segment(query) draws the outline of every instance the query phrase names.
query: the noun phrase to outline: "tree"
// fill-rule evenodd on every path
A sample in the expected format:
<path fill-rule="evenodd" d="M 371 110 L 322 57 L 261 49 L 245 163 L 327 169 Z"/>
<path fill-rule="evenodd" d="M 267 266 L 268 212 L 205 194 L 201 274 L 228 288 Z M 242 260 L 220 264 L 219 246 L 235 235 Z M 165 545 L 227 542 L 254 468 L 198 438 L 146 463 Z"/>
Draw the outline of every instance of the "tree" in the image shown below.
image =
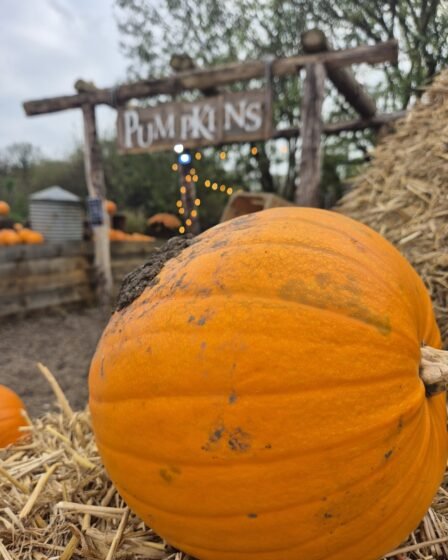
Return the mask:
<path fill-rule="evenodd" d="M 235 0 L 225 3 L 218 0 L 158 0 L 116 0 L 118 23 L 122 38 L 122 47 L 130 62 L 130 77 L 142 77 L 167 75 L 171 55 L 186 52 L 200 65 L 209 66 L 225 62 L 273 55 L 277 57 L 296 54 L 301 51 L 300 34 L 309 27 L 321 27 L 334 47 L 340 48 L 398 38 L 400 46 L 400 62 L 394 66 L 389 65 L 367 75 L 367 87 L 377 100 L 378 106 L 384 110 L 405 109 L 410 101 L 421 93 L 421 89 L 448 61 L 448 11 L 444 10 L 442 0 L 343 0 L 336 3 L 332 0 Z M 297 140 L 292 138 L 286 162 L 286 183 L 282 183 L 272 176 L 273 158 L 279 157 L 275 148 L 258 144 L 259 154 L 256 167 L 250 162 L 250 173 L 257 169 L 259 180 L 265 190 L 274 190 L 291 197 L 294 183 L 297 153 Z M 298 126 L 301 91 L 300 81 L 293 77 L 274 82 L 275 102 L 274 107 L 275 121 L 285 126 Z M 325 142 L 325 165 L 338 160 L 342 153 L 364 153 L 371 145 L 373 136 L 370 132 L 345 135 L 336 142 Z M 353 110 L 329 87 L 331 102 L 327 103 L 326 118 L 332 120 L 353 115 Z M 355 69 L 359 76 L 364 74 Z"/>

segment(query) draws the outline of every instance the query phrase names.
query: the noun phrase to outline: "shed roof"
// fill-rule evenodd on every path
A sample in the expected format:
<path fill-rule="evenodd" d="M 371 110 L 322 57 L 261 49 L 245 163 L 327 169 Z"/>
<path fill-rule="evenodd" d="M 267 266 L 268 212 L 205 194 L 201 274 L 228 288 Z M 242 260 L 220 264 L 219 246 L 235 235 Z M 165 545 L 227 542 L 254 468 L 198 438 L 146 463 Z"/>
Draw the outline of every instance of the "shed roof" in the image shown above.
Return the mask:
<path fill-rule="evenodd" d="M 30 200 L 48 201 L 71 202 L 80 202 L 80 198 L 67 190 L 63 189 L 59 186 L 52 186 L 35 193 L 30 196 Z"/>

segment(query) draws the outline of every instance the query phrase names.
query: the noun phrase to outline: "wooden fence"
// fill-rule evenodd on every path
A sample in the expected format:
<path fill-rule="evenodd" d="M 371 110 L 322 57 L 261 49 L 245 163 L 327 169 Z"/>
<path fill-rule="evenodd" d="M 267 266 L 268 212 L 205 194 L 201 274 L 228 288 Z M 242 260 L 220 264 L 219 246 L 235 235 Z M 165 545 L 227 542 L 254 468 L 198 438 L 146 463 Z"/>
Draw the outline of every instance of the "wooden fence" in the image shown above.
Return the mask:
<path fill-rule="evenodd" d="M 0 248 L 0 316 L 7 316 L 50 307 L 75 303 L 93 303 L 95 297 L 93 267 L 93 248 L 91 244 L 82 242 L 72 242 L 63 244 L 41 245 L 23 245 Z M 116 294 L 123 279 L 126 274 L 144 262 L 147 258 L 161 243 L 125 242 L 111 244 L 112 271 Z"/>

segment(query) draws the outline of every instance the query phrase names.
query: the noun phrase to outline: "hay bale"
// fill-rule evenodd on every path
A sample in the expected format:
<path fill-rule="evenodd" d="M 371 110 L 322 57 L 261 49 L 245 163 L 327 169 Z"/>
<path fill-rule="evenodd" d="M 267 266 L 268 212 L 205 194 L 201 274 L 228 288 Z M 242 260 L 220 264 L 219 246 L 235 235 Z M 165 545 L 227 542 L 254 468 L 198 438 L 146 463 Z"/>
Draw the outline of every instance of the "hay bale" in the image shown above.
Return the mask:
<path fill-rule="evenodd" d="M 439 75 L 404 119 L 398 122 L 394 133 L 384 138 L 373 153 L 373 161 L 353 183 L 353 188 L 339 203 L 335 209 L 372 227 L 394 244 L 411 263 L 423 279 L 430 292 L 445 347 L 448 347 L 448 132 L 448 70 Z"/>
<path fill-rule="evenodd" d="M 4 560 L 101 560 L 141 560 L 145 559 L 192 560 L 189 556 L 170 547 L 138 518 L 130 512 L 110 481 L 102 465 L 94 440 L 88 411 L 73 412 L 54 378 L 46 368 L 40 369 L 52 385 L 61 409 L 61 413 L 49 413 L 31 422 L 27 429 L 29 436 L 16 445 L 0 451 L 0 557 Z M 427 515 L 402 548 L 389 554 L 386 558 L 440 560 L 448 558 L 448 475 L 443 483 Z"/>

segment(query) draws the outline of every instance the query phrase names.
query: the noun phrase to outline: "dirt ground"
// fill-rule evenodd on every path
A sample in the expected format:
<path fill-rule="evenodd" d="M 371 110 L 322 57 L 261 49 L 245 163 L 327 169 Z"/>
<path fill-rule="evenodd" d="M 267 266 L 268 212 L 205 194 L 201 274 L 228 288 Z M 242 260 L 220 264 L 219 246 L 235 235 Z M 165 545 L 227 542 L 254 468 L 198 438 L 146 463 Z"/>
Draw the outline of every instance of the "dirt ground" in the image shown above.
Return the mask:
<path fill-rule="evenodd" d="M 84 407 L 88 397 L 87 380 L 89 365 L 99 338 L 108 318 L 95 308 L 56 310 L 41 312 L 25 318 L 0 319 L 0 383 L 12 388 L 22 397 L 30 416 L 39 416 L 54 406 L 54 396 L 48 384 L 36 367 L 36 363 L 40 362 L 47 366 L 57 378 L 72 406 L 76 410 Z"/>

